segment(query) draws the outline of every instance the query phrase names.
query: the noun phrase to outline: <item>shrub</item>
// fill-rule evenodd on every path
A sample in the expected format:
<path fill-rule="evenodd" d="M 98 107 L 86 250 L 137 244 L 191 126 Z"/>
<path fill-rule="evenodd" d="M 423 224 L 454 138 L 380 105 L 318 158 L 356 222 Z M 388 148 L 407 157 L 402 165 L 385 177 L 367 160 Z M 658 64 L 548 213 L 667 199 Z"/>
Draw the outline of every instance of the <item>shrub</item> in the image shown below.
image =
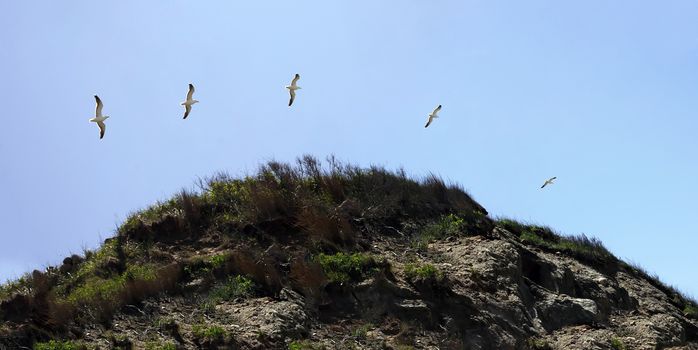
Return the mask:
<path fill-rule="evenodd" d="M 319 263 L 323 270 L 329 281 L 335 283 L 344 283 L 361 280 L 366 277 L 367 272 L 373 268 L 376 264 L 372 257 L 359 253 L 348 254 L 340 252 L 333 255 L 329 255 L 322 253 L 316 256 L 314 260 Z"/>
<path fill-rule="evenodd" d="M 214 269 L 218 269 L 224 266 L 228 260 L 229 258 L 229 254 L 224 253 L 211 256 L 208 260 L 209 265 Z"/>
<path fill-rule="evenodd" d="M 409 281 L 424 280 L 432 280 L 439 281 L 444 278 L 443 273 L 437 269 L 434 265 L 430 264 L 419 265 L 411 263 L 405 266 L 405 275 Z"/>
<path fill-rule="evenodd" d="M 698 307 L 695 302 L 688 302 L 683 311 L 684 315 L 690 318 L 697 319 L 698 319 Z"/>

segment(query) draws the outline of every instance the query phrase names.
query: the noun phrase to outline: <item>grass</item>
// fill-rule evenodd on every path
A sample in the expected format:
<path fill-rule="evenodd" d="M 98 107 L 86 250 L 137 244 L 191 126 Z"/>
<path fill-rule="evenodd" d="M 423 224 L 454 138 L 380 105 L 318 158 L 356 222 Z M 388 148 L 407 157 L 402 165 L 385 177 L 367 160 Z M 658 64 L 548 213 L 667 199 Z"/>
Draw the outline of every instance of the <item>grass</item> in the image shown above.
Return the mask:
<path fill-rule="evenodd" d="M 32 291 L 31 282 L 31 275 L 27 273 L 21 277 L 15 280 L 8 281 L 5 283 L 0 285 L 0 301 L 2 301 L 10 298 L 16 294 L 28 294 Z"/>
<path fill-rule="evenodd" d="M 541 339 L 530 338 L 527 340 L 527 344 L 531 349 L 538 350 L 552 350 L 552 348 L 550 344 L 545 340 Z"/>
<path fill-rule="evenodd" d="M 428 244 L 436 240 L 451 236 L 461 236 L 467 229 L 467 224 L 465 220 L 457 215 L 453 214 L 448 214 L 443 216 L 436 221 L 425 226 L 417 236 L 413 239 L 412 246 L 415 248 L 422 250 L 426 250 Z"/>
<path fill-rule="evenodd" d="M 359 326 L 353 330 L 352 334 L 355 338 L 362 339 L 366 339 L 368 331 L 376 327 L 375 326 L 375 325 L 371 323 L 366 323 L 360 326 Z"/>
<path fill-rule="evenodd" d="M 618 338 L 615 338 L 615 337 L 610 340 L 611 347 L 615 350 L 625 350 L 627 349 L 623 342 Z"/>
<path fill-rule="evenodd" d="M 619 260 L 603 245 L 601 241 L 594 237 L 589 237 L 584 234 L 573 236 L 565 236 L 557 234 L 551 229 L 547 227 L 535 225 L 528 225 L 509 219 L 498 219 L 497 224 L 517 235 L 522 242 L 527 244 L 565 253 L 581 260 L 594 264 L 616 264 Z"/>
<path fill-rule="evenodd" d="M 342 284 L 352 281 L 358 281 L 362 280 L 366 277 L 368 272 L 372 270 L 376 265 L 374 259 L 367 255 L 359 253 L 348 254 L 340 252 L 333 255 L 329 255 L 322 253 L 316 256 L 314 260 L 319 263 L 329 282 Z"/>
<path fill-rule="evenodd" d="M 630 273 L 645 279 L 652 285 L 667 295 L 671 304 L 682 310 L 685 316 L 694 319 L 698 319 L 698 302 L 694 299 L 682 293 L 676 288 L 674 286 L 668 285 L 661 281 L 657 275 L 648 273 L 644 268 L 637 264 L 622 262 L 621 265 Z"/>
<path fill-rule="evenodd" d="M 176 344 L 170 342 L 150 341 L 145 344 L 145 350 L 176 350 L 177 348 Z"/>
<path fill-rule="evenodd" d="M 252 280 L 244 276 L 237 275 L 229 278 L 226 282 L 212 290 L 209 295 L 209 300 L 214 302 L 227 301 L 231 301 L 239 297 L 245 298 L 253 295 L 255 286 Z"/>
<path fill-rule="evenodd" d="M 288 346 L 288 350 L 324 350 L 325 346 L 319 345 L 309 340 L 301 340 L 299 341 L 292 341 Z"/>
<path fill-rule="evenodd" d="M 156 279 L 157 275 L 156 269 L 154 265 L 132 265 L 123 273 L 115 277 L 107 279 L 103 279 L 95 277 L 88 280 L 82 285 L 78 287 L 68 294 L 65 299 L 69 302 L 78 305 L 90 305 L 99 302 L 118 302 L 118 296 L 125 291 L 128 283 L 142 281 L 152 281 Z"/>
<path fill-rule="evenodd" d="M 81 350 L 88 348 L 84 345 L 80 344 L 70 341 L 61 342 L 61 341 L 52 340 L 47 342 L 39 342 L 35 343 L 33 349 L 36 350 Z"/>
<path fill-rule="evenodd" d="M 433 280 L 438 281 L 443 280 L 444 276 L 442 272 L 435 267 L 434 265 L 430 264 L 426 264 L 420 265 L 411 263 L 406 265 L 405 266 L 405 275 L 409 281 L 424 280 Z"/>
<path fill-rule="evenodd" d="M 222 327 L 218 326 L 208 326 L 204 324 L 197 324 L 192 327 L 192 333 L 193 337 L 201 342 L 216 343 L 223 342 L 225 337 L 226 337 L 227 333 Z"/>

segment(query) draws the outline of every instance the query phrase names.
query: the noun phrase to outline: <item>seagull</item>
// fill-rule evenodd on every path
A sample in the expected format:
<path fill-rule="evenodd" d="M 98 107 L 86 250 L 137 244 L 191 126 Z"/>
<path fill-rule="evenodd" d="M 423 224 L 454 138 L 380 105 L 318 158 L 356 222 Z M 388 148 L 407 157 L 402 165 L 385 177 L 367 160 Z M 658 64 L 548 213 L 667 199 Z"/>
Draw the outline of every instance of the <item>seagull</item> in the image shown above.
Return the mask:
<path fill-rule="evenodd" d="M 294 101 L 296 95 L 295 90 L 301 89 L 301 87 L 297 86 L 297 82 L 300 78 L 300 74 L 295 74 L 295 76 L 292 81 L 291 84 L 285 87 L 289 90 L 290 95 L 289 106 L 291 106 Z"/>
<path fill-rule="evenodd" d="M 549 179 L 544 182 L 544 183 L 541 187 L 541 189 L 545 187 L 550 184 L 553 184 L 556 179 L 556 177 L 553 177 Z"/>
<path fill-rule="evenodd" d="M 181 105 L 185 106 L 185 111 L 183 120 L 184 118 L 185 120 L 191 111 L 192 105 L 199 102 L 198 100 L 194 100 L 193 98 L 193 94 L 195 90 L 194 86 L 190 82 L 186 100 L 183 102 L 181 102 Z"/>
<path fill-rule="evenodd" d="M 91 122 L 96 122 L 100 129 L 100 140 L 104 137 L 106 126 L 104 122 L 110 116 L 102 116 L 102 112 L 103 104 L 100 98 L 96 95 L 94 95 L 95 101 L 96 99 L 96 104 L 95 117 L 88 120 Z"/>
<path fill-rule="evenodd" d="M 432 123 L 433 119 L 438 118 L 438 112 L 441 110 L 442 106 L 443 105 L 438 105 L 429 116 L 428 120 L 425 126 L 425 128 L 429 126 Z"/>

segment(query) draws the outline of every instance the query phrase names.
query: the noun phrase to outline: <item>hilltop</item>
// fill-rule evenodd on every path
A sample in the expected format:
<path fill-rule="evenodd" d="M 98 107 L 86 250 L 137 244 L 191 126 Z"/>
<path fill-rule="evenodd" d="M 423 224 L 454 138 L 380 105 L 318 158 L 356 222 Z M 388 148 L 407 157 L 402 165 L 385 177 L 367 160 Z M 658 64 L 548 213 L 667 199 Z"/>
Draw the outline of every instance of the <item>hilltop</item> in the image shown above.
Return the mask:
<path fill-rule="evenodd" d="M 561 235 L 546 227 L 489 217 L 488 212 L 457 185 L 446 183 L 436 176 L 413 180 L 402 171 L 389 171 L 380 167 L 362 168 L 329 159 L 325 165 L 307 155 L 293 165 L 273 162 L 263 165 L 255 175 L 238 178 L 220 174 L 200 183 L 200 191 L 184 191 L 147 209 L 133 213 L 99 249 L 64 258 L 62 265 L 34 272 L 0 287 L 0 349 L 376 349 L 698 349 L 698 308 L 695 302 L 637 267 L 619 260 L 593 237 Z"/>

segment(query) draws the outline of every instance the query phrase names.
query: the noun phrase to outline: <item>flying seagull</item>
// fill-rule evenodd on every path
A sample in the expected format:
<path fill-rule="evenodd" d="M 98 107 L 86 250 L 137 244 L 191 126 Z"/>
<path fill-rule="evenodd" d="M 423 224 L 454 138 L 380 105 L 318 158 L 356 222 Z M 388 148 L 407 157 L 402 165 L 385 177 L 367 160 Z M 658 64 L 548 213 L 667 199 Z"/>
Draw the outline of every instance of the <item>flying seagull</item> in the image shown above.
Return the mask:
<path fill-rule="evenodd" d="M 195 90 L 194 86 L 190 82 L 186 100 L 180 104 L 185 107 L 185 111 L 183 119 L 186 119 L 188 115 L 189 115 L 191 111 L 192 105 L 199 102 L 198 100 L 194 100 L 193 98 L 193 94 Z"/>
<path fill-rule="evenodd" d="M 103 116 L 102 113 L 103 104 L 100 98 L 96 95 L 94 95 L 96 102 L 95 117 L 88 120 L 91 122 L 96 122 L 100 129 L 100 140 L 104 137 L 106 126 L 104 122 L 110 116 Z"/>
<path fill-rule="evenodd" d="M 289 90 L 290 96 L 289 105 L 287 106 L 291 106 L 294 101 L 296 94 L 295 90 L 301 89 L 301 87 L 297 86 L 297 82 L 300 78 L 300 74 L 295 74 L 295 76 L 292 81 L 291 84 L 285 87 Z"/>
<path fill-rule="evenodd" d="M 425 126 L 425 128 L 429 126 L 432 123 L 433 119 L 438 118 L 438 112 L 441 110 L 442 106 L 443 105 L 438 105 L 429 116 L 428 120 Z"/>
<path fill-rule="evenodd" d="M 544 183 L 541 187 L 541 189 L 545 187 L 550 184 L 553 184 L 556 179 L 556 177 L 553 177 L 549 179 L 544 182 Z"/>

